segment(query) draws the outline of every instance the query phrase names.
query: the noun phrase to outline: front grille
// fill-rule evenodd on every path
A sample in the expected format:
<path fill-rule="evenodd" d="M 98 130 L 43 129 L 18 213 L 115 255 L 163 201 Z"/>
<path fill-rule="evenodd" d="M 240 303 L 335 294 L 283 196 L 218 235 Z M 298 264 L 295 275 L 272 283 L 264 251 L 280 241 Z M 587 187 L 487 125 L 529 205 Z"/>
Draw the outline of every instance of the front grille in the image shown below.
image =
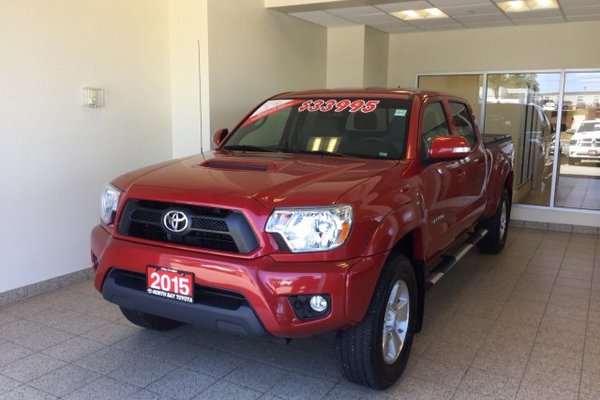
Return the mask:
<path fill-rule="evenodd" d="M 258 241 L 246 219 L 240 212 L 224 209 L 145 200 L 129 199 L 124 208 L 118 228 L 119 234 L 153 241 L 164 242 L 193 247 L 236 253 L 248 253 L 258 248 Z M 189 218 L 189 227 L 181 233 L 175 233 L 168 230 L 164 224 L 165 214 L 174 210 L 184 213 Z"/>
<path fill-rule="evenodd" d="M 244 305 L 248 305 L 248 302 L 242 294 L 225 290 L 203 286 L 196 284 L 194 286 L 194 303 L 202 304 L 231 310 L 235 310 Z M 140 273 L 118 269 L 114 269 L 111 274 L 114 278 L 117 285 L 140 291 L 146 291 L 147 282 L 146 275 Z"/>

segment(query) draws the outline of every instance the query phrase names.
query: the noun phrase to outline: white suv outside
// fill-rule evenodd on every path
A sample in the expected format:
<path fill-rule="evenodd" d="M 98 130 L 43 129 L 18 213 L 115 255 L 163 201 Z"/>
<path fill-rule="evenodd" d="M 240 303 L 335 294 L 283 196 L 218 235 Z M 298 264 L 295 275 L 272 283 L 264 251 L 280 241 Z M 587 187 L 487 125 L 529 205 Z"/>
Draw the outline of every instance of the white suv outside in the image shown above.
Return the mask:
<path fill-rule="evenodd" d="M 600 161 L 600 119 L 593 120 L 586 120 L 582 122 L 571 139 L 569 147 L 569 157 L 568 161 L 569 165 L 579 164 L 583 160 Z"/>

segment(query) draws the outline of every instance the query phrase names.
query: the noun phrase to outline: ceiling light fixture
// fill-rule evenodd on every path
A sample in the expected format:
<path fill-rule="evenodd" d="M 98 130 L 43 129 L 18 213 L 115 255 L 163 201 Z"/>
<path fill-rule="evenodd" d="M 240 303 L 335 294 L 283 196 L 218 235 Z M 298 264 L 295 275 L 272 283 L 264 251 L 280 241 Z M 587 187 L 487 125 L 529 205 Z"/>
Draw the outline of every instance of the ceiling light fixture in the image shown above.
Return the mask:
<path fill-rule="evenodd" d="M 506 1 L 498 2 L 497 4 L 503 11 L 508 13 L 521 12 L 541 10 L 548 9 L 555 9 L 560 8 L 556 0 L 513 0 L 511 1 Z"/>
<path fill-rule="evenodd" d="M 428 9 L 412 10 L 406 10 L 390 13 L 394 16 L 402 20 L 432 19 L 439 18 L 448 18 L 447 15 L 437 8 L 426 8 Z"/>

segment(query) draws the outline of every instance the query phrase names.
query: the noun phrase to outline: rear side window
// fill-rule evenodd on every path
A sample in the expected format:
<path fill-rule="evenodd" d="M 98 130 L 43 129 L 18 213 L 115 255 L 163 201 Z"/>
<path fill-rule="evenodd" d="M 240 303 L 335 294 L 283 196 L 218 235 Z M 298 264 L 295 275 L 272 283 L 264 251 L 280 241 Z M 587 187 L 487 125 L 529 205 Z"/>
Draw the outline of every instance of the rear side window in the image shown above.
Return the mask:
<path fill-rule="evenodd" d="M 471 117 L 469 112 L 467 108 L 464 104 L 455 102 L 451 102 L 449 103 L 453 121 L 458 135 L 464 137 L 472 149 L 477 143 L 477 139 L 475 134 Z"/>
<path fill-rule="evenodd" d="M 431 143 L 436 136 L 449 135 L 449 130 L 442 104 L 437 102 L 435 103 L 430 103 L 426 105 L 423 116 L 422 131 L 422 154 L 424 158 L 427 158 L 431 144 Z"/>

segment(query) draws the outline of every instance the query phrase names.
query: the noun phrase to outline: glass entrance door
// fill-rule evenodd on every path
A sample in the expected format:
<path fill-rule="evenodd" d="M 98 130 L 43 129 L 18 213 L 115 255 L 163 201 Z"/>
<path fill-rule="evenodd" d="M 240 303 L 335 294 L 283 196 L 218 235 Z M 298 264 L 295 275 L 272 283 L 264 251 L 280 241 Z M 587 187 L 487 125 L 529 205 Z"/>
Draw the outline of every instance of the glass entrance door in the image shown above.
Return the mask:
<path fill-rule="evenodd" d="M 564 92 L 562 98 L 563 119 L 560 140 L 560 155 L 559 174 L 557 174 L 555 206 L 560 207 L 596 210 L 600 210 L 600 72 L 566 72 L 565 77 Z"/>

